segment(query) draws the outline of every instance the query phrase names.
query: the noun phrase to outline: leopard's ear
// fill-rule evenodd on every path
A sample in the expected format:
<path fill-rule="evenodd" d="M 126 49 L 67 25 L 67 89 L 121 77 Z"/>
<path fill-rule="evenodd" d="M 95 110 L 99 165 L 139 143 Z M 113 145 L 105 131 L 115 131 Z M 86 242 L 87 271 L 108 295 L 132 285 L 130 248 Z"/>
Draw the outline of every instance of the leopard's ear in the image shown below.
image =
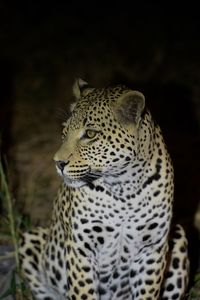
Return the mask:
<path fill-rule="evenodd" d="M 121 123 L 125 125 L 132 125 L 130 124 L 138 125 L 140 118 L 145 106 L 145 99 L 144 95 L 140 92 L 136 91 L 129 91 L 119 97 L 113 105 L 113 108 L 114 114 L 117 120 Z"/>
<path fill-rule="evenodd" d="M 87 82 L 79 78 L 77 79 L 76 79 L 74 84 L 73 87 L 73 93 L 76 99 L 78 100 L 83 96 L 85 96 L 89 94 L 93 89 L 94 88 L 91 88 Z"/>

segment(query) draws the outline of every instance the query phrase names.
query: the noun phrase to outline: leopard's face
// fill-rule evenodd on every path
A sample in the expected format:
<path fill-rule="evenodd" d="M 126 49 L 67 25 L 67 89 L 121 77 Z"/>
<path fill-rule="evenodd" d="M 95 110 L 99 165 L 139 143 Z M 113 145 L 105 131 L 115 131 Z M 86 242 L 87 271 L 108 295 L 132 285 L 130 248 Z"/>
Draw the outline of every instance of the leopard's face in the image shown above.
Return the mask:
<path fill-rule="evenodd" d="M 86 184 L 89 184 L 100 177 L 106 178 L 111 177 L 116 177 L 127 168 L 129 164 L 137 154 L 137 126 L 133 125 L 129 128 L 131 126 L 125 126 L 118 116 L 113 106 L 114 96 L 118 98 L 120 94 L 118 90 L 112 93 L 113 97 L 110 97 L 107 90 L 96 90 L 92 89 L 90 93 L 80 98 L 72 112 L 71 116 L 65 124 L 63 131 L 63 142 L 60 148 L 54 157 L 58 173 L 62 176 L 66 184 L 73 187 L 80 187 Z M 123 94 L 121 90 L 119 91 Z"/>

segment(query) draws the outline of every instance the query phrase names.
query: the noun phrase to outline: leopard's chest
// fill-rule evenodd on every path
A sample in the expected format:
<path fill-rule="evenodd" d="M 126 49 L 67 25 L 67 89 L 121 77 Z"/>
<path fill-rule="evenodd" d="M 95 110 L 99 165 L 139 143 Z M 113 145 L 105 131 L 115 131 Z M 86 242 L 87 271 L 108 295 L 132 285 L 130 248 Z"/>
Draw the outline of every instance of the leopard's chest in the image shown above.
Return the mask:
<path fill-rule="evenodd" d="M 76 262 L 78 257 L 80 263 L 85 264 L 85 260 L 89 261 L 89 265 L 93 267 L 100 279 L 105 277 L 104 273 L 115 274 L 113 270 L 125 270 L 121 273 L 125 275 L 136 262 L 149 252 L 150 253 L 166 242 L 171 216 L 171 206 L 162 200 L 162 194 L 158 197 L 153 198 L 148 196 L 152 188 L 148 186 L 145 191 L 141 190 L 137 195 L 137 190 L 131 193 L 124 186 L 119 189 L 118 196 L 113 195 L 112 189 L 108 189 L 103 185 L 98 183 L 91 188 L 87 186 L 79 189 L 68 190 L 68 193 L 62 193 L 60 197 L 56 203 L 54 223 L 52 224 L 51 233 L 48 250 L 45 254 L 46 260 L 50 267 L 48 272 L 50 279 L 52 270 L 58 275 L 60 272 L 62 280 L 57 283 L 64 294 L 66 290 L 66 282 L 68 275 L 75 267 L 71 262 Z M 55 262 L 52 262 L 52 255 L 56 248 Z M 57 268 L 53 267 L 56 262 Z"/>
<path fill-rule="evenodd" d="M 142 193 L 137 197 L 120 197 L 113 197 L 112 193 L 106 190 L 103 186 L 97 185 L 92 191 L 87 189 L 85 194 L 83 191 L 79 192 L 75 191 L 71 196 L 71 202 L 66 209 L 62 209 L 63 222 L 64 230 L 68 230 L 69 242 L 75 247 L 84 248 L 87 254 L 96 257 L 107 255 L 107 254 L 113 252 L 119 255 L 119 249 L 130 249 L 131 256 L 136 256 L 141 252 L 144 247 L 153 245 L 157 243 L 161 243 L 165 239 L 168 232 L 171 215 L 171 209 L 166 210 L 167 206 L 164 202 L 158 200 L 152 201 Z"/>

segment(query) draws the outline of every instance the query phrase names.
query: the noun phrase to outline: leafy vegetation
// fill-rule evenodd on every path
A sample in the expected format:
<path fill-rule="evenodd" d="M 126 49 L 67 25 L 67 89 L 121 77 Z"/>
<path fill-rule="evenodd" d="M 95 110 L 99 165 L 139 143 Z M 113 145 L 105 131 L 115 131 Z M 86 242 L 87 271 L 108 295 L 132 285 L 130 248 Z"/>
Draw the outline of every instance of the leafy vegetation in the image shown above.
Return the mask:
<path fill-rule="evenodd" d="M 13 246 L 13 252 L 10 252 L 6 255 L 0 256 L 0 260 L 2 260 L 13 256 L 15 260 L 15 267 L 11 271 L 10 283 L 6 291 L 0 296 L 0 300 L 4 299 L 8 296 L 13 296 L 13 299 L 21 300 L 30 299 L 31 296 L 22 279 L 20 267 L 19 254 L 18 248 L 20 232 L 20 228 L 25 226 L 27 227 L 28 222 L 24 218 L 17 210 L 15 203 L 15 200 L 10 191 L 6 174 L 4 170 L 2 159 L 0 159 L 0 189 L 1 187 L 0 197 L 2 205 L 3 215 L 1 219 L 0 226 L 0 241 Z"/>
<path fill-rule="evenodd" d="M 189 293 L 189 295 L 188 300 L 199 300 L 200 298 L 200 271 L 199 269 L 195 277 L 194 281 L 194 285 L 191 289 Z"/>

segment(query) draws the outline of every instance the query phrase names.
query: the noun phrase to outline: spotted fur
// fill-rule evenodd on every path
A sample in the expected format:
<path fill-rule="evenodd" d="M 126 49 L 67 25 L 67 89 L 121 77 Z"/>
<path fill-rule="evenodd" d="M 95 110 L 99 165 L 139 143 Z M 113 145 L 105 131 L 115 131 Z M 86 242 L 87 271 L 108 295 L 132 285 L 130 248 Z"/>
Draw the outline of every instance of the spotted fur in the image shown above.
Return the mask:
<path fill-rule="evenodd" d="M 85 81 L 77 80 L 73 90 L 77 100 L 71 108 L 71 116 L 64 124 L 62 145 L 54 157 L 57 170 L 64 181 L 54 205 L 51 224 L 49 229 L 38 229 L 32 232 L 25 233 L 22 240 L 20 251 L 22 266 L 25 276 L 36 299 L 105 300 L 153 300 L 160 299 L 164 300 L 183 299 L 187 285 L 188 273 L 187 242 L 184 231 L 178 224 L 172 232 L 171 242 L 169 237 L 171 225 L 174 185 L 173 180 L 173 167 L 159 127 L 153 120 L 150 113 L 145 107 L 145 98 L 140 92 L 134 91 L 124 86 L 117 86 L 109 88 L 91 88 Z"/>

